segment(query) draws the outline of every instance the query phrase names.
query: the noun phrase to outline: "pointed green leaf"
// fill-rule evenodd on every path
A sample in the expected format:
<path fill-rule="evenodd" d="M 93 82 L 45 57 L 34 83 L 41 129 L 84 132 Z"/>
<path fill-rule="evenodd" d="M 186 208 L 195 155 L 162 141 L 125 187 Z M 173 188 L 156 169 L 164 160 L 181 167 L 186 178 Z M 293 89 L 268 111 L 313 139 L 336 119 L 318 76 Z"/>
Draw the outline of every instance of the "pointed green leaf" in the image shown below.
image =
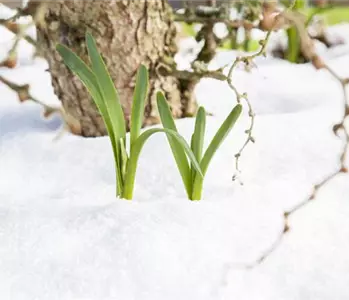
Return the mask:
<path fill-rule="evenodd" d="M 168 140 L 177 165 L 185 187 L 189 198 L 190 197 L 192 188 L 191 175 L 190 167 L 187 158 L 186 154 L 182 146 L 178 142 L 172 135 L 167 135 Z M 160 92 L 157 92 L 157 102 L 159 113 L 163 127 L 174 131 L 178 132 L 168 104 L 164 95 Z"/>
<path fill-rule="evenodd" d="M 125 177 L 128 160 L 127 152 L 126 149 L 124 141 L 121 137 L 119 140 L 119 141 L 118 145 L 120 149 L 120 158 L 119 162 L 121 166 L 121 170 L 122 178 L 124 179 Z"/>
<path fill-rule="evenodd" d="M 121 137 L 125 142 L 126 136 L 126 131 L 123 111 L 120 102 L 118 94 L 113 82 L 109 74 L 106 66 L 98 50 L 94 39 L 90 33 L 86 33 L 86 43 L 93 71 L 95 75 L 111 122 L 116 143 L 116 146 Z M 118 163 L 117 172 L 118 180 L 122 186 L 123 179 L 122 176 L 122 164 Z M 120 150 L 118 146 L 116 149 L 117 157 L 121 157 Z"/>
<path fill-rule="evenodd" d="M 204 142 L 204 137 L 206 125 L 206 112 L 204 108 L 203 107 L 199 107 L 196 117 L 194 133 L 192 134 L 191 148 L 195 156 L 199 163 L 201 162 Z M 195 169 L 191 168 L 192 176 L 192 182 L 194 181 L 196 172 Z"/>
<path fill-rule="evenodd" d="M 141 65 L 138 71 L 132 106 L 131 123 L 130 136 L 131 144 L 131 148 L 133 143 L 139 136 L 143 121 L 145 102 L 148 90 L 148 72 L 147 68 L 143 65 Z"/>
<path fill-rule="evenodd" d="M 110 138 L 113 150 L 115 163 L 117 184 L 117 195 L 121 194 L 122 184 L 122 179 L 119 170 L 120 170 L 117 147 L 118 148 L 113 129 L 112 123 L 106 106 L 103 99 L 97 80 L 95 76 L 91 70 L 76 54 L 64 45 L 59 44 L 56 48 L 58 52 L 61 56 L 64 62 L 71 71 L 78 76 L 89 92 L 97 107 L 103 119 Z"/>
<path fill-rule="evenodd" d="M 193 138 L 193 147 L 192 149 L 198 161 L 200 161 L 202 157 L 203 146 L 204 142 L 204 137 L 206 125 L 206 112 L 204 108 L 203 107 L 199 107 L 196 118 L 194 133 Z"/>
<path fill-rule="evenodd" d="M 139 137 L 134 143 L 132 148 L 128 162 L 124 188 L 123 194 L 123 198 L 128 199 L 132 198 L 134 182 L 136 174 L 137 165 L 140 153 L 145 143 L 153 134 L 161 132 L 165 133 L 171 137 L 178 142 L 178 144 L 188 156 L 196 171 L 202 176 L 202 172 L 200 166 L 185 139 L 176 132 L 172 130 L 164 128 L 153 128 L 155 129 L 150 129 L 142 133 Z"/>
<path fill-rule="evenodd" d="M 113 82 L 109 74 L 106 66 L 98 50 L 94 39 L 90 33 L 86 33 L 86 43 L 92 66 L 92 70 L 96 77 L 97 81 L 111 120 L 113 127 L 115 138 L 118 141 L 120 137 L 125 139 L 126 133 L 124 117 L 123 111 L 120 102 L 118 94 Z"/>
<path fill-rule="evenodd" d="M 229 133 L 235 124 L 242 111 L 242 106 L 239 104 L 234 107 L 234 108 L 225 120 L 213 138 L 204 155 L 202 159 L 200 164 L 203 174 L 205 174 L 207 170 L 209 164 L 212 158 L 217 150 Z"/>
<path fill-rule="evenodd" d="M 229 133 L 235 124 L 242 111 L 242 106 L 239 104 L 234 107 L 234 108 L 225 120 L 213 138 L 204 155 L 200 163 L 201 170 L 204 176 L 205 176 L 210 162 L 217 150 Z M 203 181 L 203 177 L 196 176 L 193 186 L 193 189 L 191 197 L 192 200 L 200 200 L 201 198 L 202 189 Z"/>
<path fill-rule="evenodd" d="M 102 96 L 95 76 L 89 67 L 72 51 L 64 45 L 58 44 L 56 49 L 61 56 L 64 62 L 72 72 L 76 74 L 80 79 L 86 87 L 91 95 L 103 117 L 107 109 L 106 108 L 104 103 L 102 100 Z"/>

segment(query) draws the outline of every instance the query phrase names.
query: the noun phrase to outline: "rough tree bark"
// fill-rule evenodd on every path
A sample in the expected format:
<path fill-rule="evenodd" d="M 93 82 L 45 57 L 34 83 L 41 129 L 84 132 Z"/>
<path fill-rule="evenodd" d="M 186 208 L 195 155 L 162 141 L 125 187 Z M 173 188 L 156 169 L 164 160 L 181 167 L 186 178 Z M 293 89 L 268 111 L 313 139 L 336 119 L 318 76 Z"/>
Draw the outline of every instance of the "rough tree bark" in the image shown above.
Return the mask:
<path fill-rule="evenodd" d="M 135 83 L 135 77 L 138 67 L 142 63 L 148 67 L 150 72 L 150 90 L 145 113 L 145 124 L 152 124 L 158 122 L 155 94 L 156 90 L 160 89 L 164 91 L 171 106 L 173 115 L 178 118 L 191 113 L 196 109 L 195 100 L 192 96 L 182 97 L 185 92 L 177 78 L 158 72 L 159 66 L 173 62 L 173 57 L 176 51 L 175 38 L 176 31 L 172 18 L 171 9 L 166 0 L 156 0 L 146 1 L 142 0 L 114 1 L 110 0 L 98 1 L 72 0 L 56 0 L 48 3 L 45 18 L 45 27 L 38 27 L 38 37 L 39 49 L 48 61 L 54 89 L 67 112 L 79 121 L 82 129 L 82 136 L 97 136 L 106 134 L 102 120 L 96 108 L 86 90 L 78 79 L 65 67 L 55 49 L 57 43 L 62 43 L 71 48 L 86 61 L 88 56 L 84 40 L 86 29 L 92 33 L 103 56 L 119 93 L 125 116 L 127 122 L 130 117 L 132 96 Z"/>

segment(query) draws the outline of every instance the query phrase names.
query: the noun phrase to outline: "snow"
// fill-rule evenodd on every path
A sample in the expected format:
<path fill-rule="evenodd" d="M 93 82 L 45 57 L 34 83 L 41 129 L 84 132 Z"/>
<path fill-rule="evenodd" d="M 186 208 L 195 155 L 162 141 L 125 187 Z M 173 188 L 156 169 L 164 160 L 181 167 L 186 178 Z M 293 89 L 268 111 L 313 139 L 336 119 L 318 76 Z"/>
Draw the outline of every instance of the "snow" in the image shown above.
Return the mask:
<path fill-rule="evenodd" d="M 54 142 L 61 123 L 57 116 L 49 120 L 40 119 L 41 108 L 30 102 L 18 103 L 16 95 L 0 84 L 0 299 L 9 300 L 53 299 L 76 300 L 142 299 L 259 300 L 348 299 L 349 265 L 349 212 L 347 176 L 340 176 L 322 190 L 316 201 L 293 216 L 290 221 L 291 230 L 273 254 L 262 264 L 251 269 L 244 269 L 243 265 L 252 263 L 273 244 L 283 227 L 283 212 L 305 199 L 314 185 L 336 168 L 342 144 L 332 133 L 331 129 L 341 116 L 341 95 L 339 85 L 324 71 L 316 71 L 309 65 L 295 66 L 277 59 L 257 59 L 257 68 L 248 73 L 240 69 L 233 76 L 239 90 L 248 92 L 257 117 L 254 132 L 257 144 L 247 147 L 241 161 L 243 186 L 231 180 L 234 170 L 234 155 L 242 144 L 249 119 L 245 113 L 212 162 L 204 186 L 204 199 L 198 203 L 188 201 L 165 137 L 155 135 L 145 147 L 140 159 L 133 201 L 114 199 L 115 185 L 112 152 L 107 137 L 87 139 L 67 134 Z M 19 83 L 30 83 L 32 92 L 41 100 L 54 104 L 59 104 L 52 90 L 46 63 L 40 59 L 30 60 L 31 50 L 21 47 L 24 63 L 14 70 L 0 69 L 0 74 Z M 214 115 L 208 118 L 207 144 L 235 102 L 234 95 L 224 83 L 205 78 L 196 89 L 198 100 Z M 349 76 L 349 55 L 330 57 L 331 66 L 343 75 Z M 179 131 L 188 139 L 193 129 L 194 119 L 177 120 Z M 235 53 L 227 52 L 218 54 L 213 64 L 218 66 L 232 61 Z"/>

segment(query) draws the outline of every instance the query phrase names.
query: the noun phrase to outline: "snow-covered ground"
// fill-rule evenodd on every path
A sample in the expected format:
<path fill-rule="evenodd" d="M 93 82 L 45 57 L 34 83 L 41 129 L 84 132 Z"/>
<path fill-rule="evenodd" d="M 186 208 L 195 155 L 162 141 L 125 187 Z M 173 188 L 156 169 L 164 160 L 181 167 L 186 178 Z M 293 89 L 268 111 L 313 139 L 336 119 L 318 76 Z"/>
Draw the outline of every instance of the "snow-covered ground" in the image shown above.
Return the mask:
<path fill-rule="evenodd" d="M 247 147 L 241 161 L 243 186 L 231 180 L 234 170 L 234 155 L 242 144 L 249 119 L 246 112 L 216 156 L 206 178 L 203 201 L 188 202 L 165 137 L 160 135 L 153 137 L 145 147 L 140 159 L 133 201 L 114 199 L 115 184 L 112 153 L 107 137 L 86 139 L 68 134 L 53 142 L 61 124 L 57 117 L 47 121 L 40 118 L 41 108 L 30 102 L 18 103 L 16 95 L 0 84 L 0 299 L 5 300 L 120 300 L 231 300 L 308 300 L 349 299 L 349 183 L 349 176 L 340 176 L 323 189 L 316 201 L 293 216 L 290 221 L 291 231 L 272 255 L 260 265 L 248 270 L 241 267 L 251 263 L 273 244 L 283 227 L 283 212 L 305 199 L 310 193 L 312 186 L 337 167 L 341 141 L 332 134 L 332 127 L 341 117 L 341 91 L 337 83 L 324 71 L 316 71 L 309 65 L 296 66 L 269 58 L 257 60 L 258 68 L 249 73 L 239 70 L 233 75 L 240 90 L 248 92 L 257 116 L 254 132 L 257 144 Z M 0 74 L 19 83 L 31 83 L 32 93 L 44 101 L 58 103 L 51 88 L 45 62 L 39 59 L 30 61 L 30 49 L 21 48 L 22 56 L 19 67 L 13 70 L 0 69 Z M 197 99 L 214 115 L 208 118 L 207 136 L 211 137 L 235 102 L 234 95 L 224 83 L 206 79 L 197 86 Z M 331 66 L 343 76 L 349 76 L 349 50 L 347 55 L 328 55 Z M 180 132 L 189 139 L 193 129 L 194 119 L 177 120 Z M 214 64 L 221 65 L 233 60 L 235 53 L 218 54 Z M 348 34 L 348 27 L 343 27 L 342 34 Z"/>

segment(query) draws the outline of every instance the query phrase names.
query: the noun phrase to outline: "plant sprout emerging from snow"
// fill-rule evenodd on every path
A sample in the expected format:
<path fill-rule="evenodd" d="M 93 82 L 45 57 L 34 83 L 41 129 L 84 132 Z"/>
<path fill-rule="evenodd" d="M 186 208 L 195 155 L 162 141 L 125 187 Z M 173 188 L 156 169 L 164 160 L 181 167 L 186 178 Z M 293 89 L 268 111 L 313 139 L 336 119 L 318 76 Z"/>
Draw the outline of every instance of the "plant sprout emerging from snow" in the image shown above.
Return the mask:
<path fill-rule="evenodd" d="M 192 166 L 196 173 L 198 178 L 202 177 L 202 172 L 198 163 L 194 155 L 186 141 L 175 131 L 169 128 L 158 128 L 150 129 L 140 134 L 141 128 L 143 121 L 144 109 L 148 88 L 148 72 L 145 66 L 141 66 L 138 72 L 132 108 L 130 131 L 130 148 L 128 154 L 126 150 L 126 131 L 123 112 L 117 91 L 109 74 L 101 56 L 98 51 L 95 41 L 91 34 L 87 33 L 86 40 L 89 56 L 91 64 L 91 68 L 84 63 L 77 55 L 68 48 L 62 45 L 57 45 L 57 50 L 62 57 L 64 62 L 80 79 L 86 87 L 91 95 L 103 119 L 109 135 L 113 151 L 115 163 L 117 188 L 116 195 L 122 198 L 128 199 L 132 199 L 138 159 L 143 146 L 149 137 L 158 132 L 164 132 L 174 141 L 178 151 L 184 154 L 186 163 L 188 157 Z M 177 161 L 179 169 L 182 169 L 182 161 Z"/>
<path fill-rule="evenodd" d="M 195 128 L 191 138 L 191 149 L 200 165 L 202 175 L 198 173 L 197 169 L 192 163 L 190 166 L 183 148 L 173 136 L 167 133 L 167 137 L 175 159 L 179 170 L 189 199 L 194 200 L 201 200 L 203 181 L 210 162 L 219 147 L 233 127 L 242 111 L 242 107 L 239 103 L 230 113 L 216 133 L 204 154 L 203 153 L 204 138 L 206 123 L 206 113 L 204 108 L 200 106 L 196 117 Z M 162 124 L 164 128 L 177 133 L 177 129 L 168 104 L 164 96 L 161 92 L 158 92 L 157 97 L 157 103 Z"/>
<path fill-rule="evenodd" d="M 138 159 L 142 148 L 148 138 L 155 133 L 162 132 L 166 134 L 189 199 L 194 200 L 201 200 L 203 180 L 211 159 L 234 125 L 241 112 L 242 108 L 240 104 L 236 105 L 221 126 L 203 155 L 204 136 L 206 124 L 206 113 L 203 107 L 199 108 L 190 147 L 184 139 L 178 132 L 167 101 L 160 91 L 157 95 L 157 101 L 160 117 L 164 128 L 158 128 L 150 129 L 140 134 L 143 119 L 145 102 L 148 90 L 148 72 L 146 67 L 142 65 L 138 72 L 132 107 L 130 131 L 130 148 L 128 154 L 126 148 L 126 131 L 123 112 L 115 86 L 99 53 L 95 42 L 91 34 L 87 33 L 86 42 L 91 63 L 91 68 L 84 63 L 77 55 L 68 48 L 58 44 L 57 49 L 66 65 L 79 77 L 89 91 L 96 105 L 102 116 L 109 135 L 113 150 L 115 163 L 117 187 L 117 196 L 127 199 L 132 199 Z"/>

